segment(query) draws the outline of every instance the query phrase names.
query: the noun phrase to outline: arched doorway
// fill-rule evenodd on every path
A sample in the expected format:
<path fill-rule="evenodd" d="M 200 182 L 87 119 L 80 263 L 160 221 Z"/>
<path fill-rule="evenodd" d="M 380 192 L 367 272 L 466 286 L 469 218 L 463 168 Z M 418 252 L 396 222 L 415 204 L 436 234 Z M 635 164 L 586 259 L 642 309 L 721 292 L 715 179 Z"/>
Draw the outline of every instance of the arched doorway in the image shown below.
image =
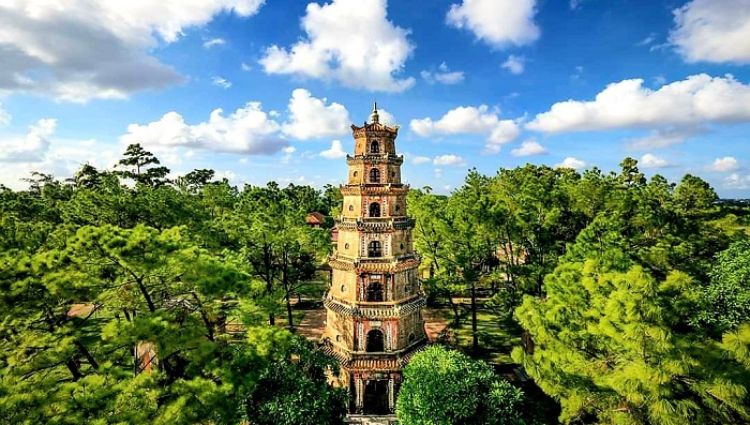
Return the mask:
<path fill-rule="evenodd" d="M 379 144 L 377 140 L 373 140 L 371 143 L 370 148 L 370 153 L 375 154 L 376 154 L 380 153 Z"/>
<path fill-rule="evenodd" d="M 367 333 L 366 348 L 366 352 L 384 352 L 384 337 L 383 332 L 377 329 L 373 329 L 375 330 L 371 330 Z"/>
<path fill-rule="evenodd" d="M 365 383 L 363 402 L 363 413 L 373 415 L 383 415 L 390 414 L 388 394 L 388 380 L 370 380 Z"/>
<path fill-rule="evenodd" d="M 374 202 L 370 204 L 369 209 L 369 216 L 372 217 L 380 217 L 381 213 L 380 205 L 378 202 Z"/>
<path fill-rule="evenodd" d="M 380 173 L 379 169 L 373 167 L 370 171 L 370 182 L 373 183 L 379 183 L 380 181 Z"/>

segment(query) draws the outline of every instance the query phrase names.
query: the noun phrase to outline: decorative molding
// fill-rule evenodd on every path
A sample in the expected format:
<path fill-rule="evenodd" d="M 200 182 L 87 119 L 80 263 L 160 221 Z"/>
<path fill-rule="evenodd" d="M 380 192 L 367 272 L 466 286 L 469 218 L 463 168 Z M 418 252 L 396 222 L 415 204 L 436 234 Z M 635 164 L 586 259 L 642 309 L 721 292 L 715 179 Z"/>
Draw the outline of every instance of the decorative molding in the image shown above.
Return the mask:
<path fill-rule="evenodd" d="M 324 300 L 324 306 L 329 309 L 341 315 L 356 318 L 363 318 L 371 320 L 378 320 L 392 318 L 399 318 L 410 315 L 424 307 L 426 303 L 423 297 L 416 296 L 401 304 L 395 304 L 384 303 L 380 306 L 370 305 L 350 305 L 338 300 L 329 297 Z"/>

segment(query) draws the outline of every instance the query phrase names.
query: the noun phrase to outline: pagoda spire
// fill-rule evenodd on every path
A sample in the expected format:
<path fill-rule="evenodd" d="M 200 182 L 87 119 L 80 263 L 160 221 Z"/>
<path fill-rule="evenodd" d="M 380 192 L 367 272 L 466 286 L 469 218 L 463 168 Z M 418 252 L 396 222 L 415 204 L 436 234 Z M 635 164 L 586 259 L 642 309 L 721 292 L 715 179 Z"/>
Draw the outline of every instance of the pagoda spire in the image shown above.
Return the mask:
<path fill-rule="evenodd" d="M 379 115 L 377 109 L 377 102 L 374 102 L 374 105 L 373 110 L 370 117 L 370 122 L 373 123 L 379 123 Z"/>

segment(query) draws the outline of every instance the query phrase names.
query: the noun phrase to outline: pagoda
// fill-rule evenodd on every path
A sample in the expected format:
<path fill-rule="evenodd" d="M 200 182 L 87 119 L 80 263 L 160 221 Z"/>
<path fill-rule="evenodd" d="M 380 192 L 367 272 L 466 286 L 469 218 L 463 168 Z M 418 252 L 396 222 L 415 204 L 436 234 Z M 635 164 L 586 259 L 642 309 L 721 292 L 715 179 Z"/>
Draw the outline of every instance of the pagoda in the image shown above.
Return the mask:
<path fill-rule="evenodd" d="M 340 361 L 341 370 L 336 382 L 350 390 L 350 414 L 388 415 L 394 412 L 396 396 L 402 379 L 402 369 L 412 355 L 425 345 L 426 337 L 421 310 L 425 303 L 420 288 L 417 269 L 420 261 L 414 251 L 411 231 L 415 222 L 407 216 L 406 198 L 409 188 L 401 182 L 401 168 L 403 157 L 396 154 L 395 143 L 399 128 L 380 123 L 376 104 L 368 121 L 361 127 L 351 125 L 355 142 L 354 156 L 347 155 L 348 183 L 340 187 L 343 198 L 342 214 L 337 220 L 338 239 L 329 263 L 332 270 L 331 287 L 325 299 L 327 318 L 323 341 L 328 352 Z"/>

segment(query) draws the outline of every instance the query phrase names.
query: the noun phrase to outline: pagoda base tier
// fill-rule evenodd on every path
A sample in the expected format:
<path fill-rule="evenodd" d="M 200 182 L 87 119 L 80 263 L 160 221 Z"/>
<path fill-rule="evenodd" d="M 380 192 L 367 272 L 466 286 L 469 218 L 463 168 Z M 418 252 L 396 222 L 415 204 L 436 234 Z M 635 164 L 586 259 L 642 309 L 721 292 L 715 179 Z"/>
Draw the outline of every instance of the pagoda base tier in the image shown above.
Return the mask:
<path fill-rule="evenodd" d="M 345 423 L 352 425 L 397 425 L 398 423 L 396 415 L 372 415 L 350 414 L 345 419 Z"/>
<path fill-rule="evenodd" d="M 341 370 L 334 382 L 341 387 L 348 388 L 352 397 L 349 408 L 349 413 L 375 417 L 392 414 L 395 410 L 395 403 L 402 380 L 402 371 L 411 358 L 426 347 L 426 341 L 422 340 L 415 343 L 398 353 L 355 353 L 343 352 L 328 344 L 323 344 L 323 350 L 338 361 L 341 366 Z M 376 424 L 380 422 L 370 422 Z"/>

